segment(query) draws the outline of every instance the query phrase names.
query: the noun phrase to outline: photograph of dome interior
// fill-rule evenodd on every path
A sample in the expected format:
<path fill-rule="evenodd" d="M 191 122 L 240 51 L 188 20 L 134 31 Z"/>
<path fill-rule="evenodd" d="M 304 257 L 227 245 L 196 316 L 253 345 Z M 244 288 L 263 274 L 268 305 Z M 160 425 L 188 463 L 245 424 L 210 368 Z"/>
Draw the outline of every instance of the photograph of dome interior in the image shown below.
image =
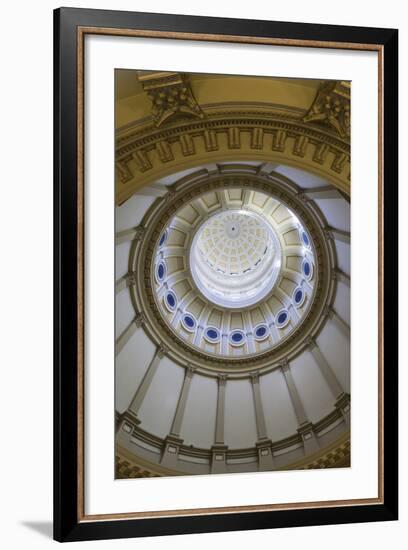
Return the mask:
<path fill-rule="evenodd" d="M 116 345 L 115 349 L 116 479 L 124 478 L 350 467 L 350 82 L 269 77 L 126 70 L 115 70 L 115 256 L 116 260 L 115 309 Z"/>

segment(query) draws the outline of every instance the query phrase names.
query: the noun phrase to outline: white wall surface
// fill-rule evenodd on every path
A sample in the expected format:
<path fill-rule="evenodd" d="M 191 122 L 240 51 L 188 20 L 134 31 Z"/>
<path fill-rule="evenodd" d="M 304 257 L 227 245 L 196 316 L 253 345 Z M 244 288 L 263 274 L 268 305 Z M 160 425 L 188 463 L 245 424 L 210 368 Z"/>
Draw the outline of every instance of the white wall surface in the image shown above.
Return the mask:
<path fill-rule="evenodd" d="M 290 399 L 290 395 L 283 375 L 281 371 L 278 369 L 260 377 L 260 388 L 268 437 L 274 442 L 294 434 L 298 428 L 298 422 Z"/>
<path fill-rule="evenodd" d="M 336 312 L 343 321 L 350 325 L 350 289 L 343 281 L 339 281 L 337 286 L 337 290 L 336 295 L 333 306 Z"/>
<path fill-rule="evenodd" d="M 315 201 L 321 210 L 331 226 L 337 229 L 345 231 L 350 231 L 350 210 L 349 205 L 344 199 L 343 201 L 340 196 L 338 199 L 319 199 Z"/>
<path fill-rule="evenodd" d="M 116 225 L 115 230 L 118 232 L 132 228 L 133 228 L 139 225 L 145 213 L 155 200 L 155 197 L 135 195 L 120 206 L 116 208 L 116 214 L 115 219 Z"/>
<path fill-rule="evenodd" d="M 2 9 L 2 40 L 1 133 L 2 143 L 0 221 L 2 225 L 1 315 L 2 321 L 0 359 L 2 381 L 1 416 L 2 420 L 1 493 L 2 547 L 9 549 L 25 548 L 46 550 L 56 545 L 51 539 L 52 499 L 52 9 L 59 6 L 58 1 L 22 2 L 6 2 Z M 400 413 L 401 453 L 401 520 L 397 523 L 385 523 L 224 533 L 131 540 L 79 543 L 74 546 L 79 549 L 131 548 L 172 550 L 218 548 L 278 547 L 288 549 L 305 548 L 339 550 L 369 545 L 370 550 L 379 550 L 391 546 L 397 549 L 405 548 L 408 535 L 407 463 L 408 455 L 407 429 L 408 399 L 401 399 Z M 220 2 L 216 0 L 194 3 L 187 0 L 134 0 L 63 1 L 66 6 L 178 13 L 338 24 L 400 27 L 400 98 L 408 97 L 408 21 L 404 2 L 398 0 L 363 2 L 344 0 L 335 8 L 324 0 L 281 2 Z M 401 389 L 408 385 L 407 322 L 401 318 Z M 401 253 L 405 248 L 408 235 L 408 216 L 401 215 Z M 400 105 L 401 127 L 408 123 L 407 101 L 403 100 Z M 406 208 L 408 201 L 408 187 L 401 185 L 400 204 Z M 408 265 L 406 251 L 401 257 L 401 280 L 406 276 Z M 407 132 L 401 132 L 400 152 L 408 150 Z M 401 165 L 400 182 L 407 182 L 408 172 L 406 163 Z M 408 308 L 407 295 L 401 297 L 403 312 Z M 22 246 L 26 264 L 21 265 Z"/>
<path fill-rule="evenodd" d="M 147 431 L 164 439 L 169 433 L 176 409 L 178 400 L 184 379 L 184 370 L 174 363 L 167 357 L 163 357 L 148 389 L 139 411 L 138 415 L 141 421 L 141 427 Z"/>
<path fill-rule="evenodd" d="M 253 402 L 253 395 L 251 383 L 248 379 L 238 381 L 230 379 L 226 385 L 225 396 L 225 443 L 232 449 L 250 447 L 254 445 L 256 436 L 256 427 L 255 412 Z"/>
<path fill-rule="evenodd" d="M 129 270 L 129 254 L 131 245 L 131 241 L 127 241 L 116 246 L 115 253 L 115 280 L 117 280 L 127 273 Z"/>
<path fill-rule="evenodd" d="M 305 352 L 289 363 L 295 384 L 300 393 L 303 405 L 307 416 L 310 421 L 316 422 L 331 412 L 333 409 L 334 398 L 314 358 L 309 352 Z"/>
<path fill-rule="evenodd" d="M 303 188 L 307 189 L 317 187 L 327 186 L 328 182 L 325 180 L 305 171 L 288 166 L 282 165 L 278 165 L 274 170 L 284 176 L 294 181 L 298 185 Z"/>
<path fill-rule="evenodd" d="M 181 436 L 186 445 L 192 445 L 210 448 L 214 441 L 216 415 L 218 386 L 216 379 L 195 374 L 192 379 L 182 425 L 181 432 Z"/>
<path fill-rule="evenodd" d="M 131 301 L 130 296 L 129 289 L 124 289 L 116 295 L 115 310 L 115 337 L 118 338 L 122 333 L 129 325 L 135 316 L 135 310 Z"/>
<path fill-rule="evenodd" d="M 116 407 L 119 412 L 126 410 L 139 386 L 146 371 L 155 353 L 155 346 L 141 327 L 136 331 L 118 355 L 116 359 L 115 379 L 116 401 Z M 137 365 L 134 357 L 138 358 Z"/>
<path fill-rule="evenodd" d="M 346 362 L 350 360 L 350 342 L 338 328 L 336 324 L 332 320 L 328 320 L 323 329 L 316 340 L 321 351 L 336 375 L 344 390 L 350 393 L 350 369 L 345 369 L 344 366 Z"/>
<path fill-rule="evenodd" d="M 350 259 L 349 244 L 335 239 L 335 243 L 337 255 L 337 264 L 340 270 L 349 275 L 350 275 Z"/>

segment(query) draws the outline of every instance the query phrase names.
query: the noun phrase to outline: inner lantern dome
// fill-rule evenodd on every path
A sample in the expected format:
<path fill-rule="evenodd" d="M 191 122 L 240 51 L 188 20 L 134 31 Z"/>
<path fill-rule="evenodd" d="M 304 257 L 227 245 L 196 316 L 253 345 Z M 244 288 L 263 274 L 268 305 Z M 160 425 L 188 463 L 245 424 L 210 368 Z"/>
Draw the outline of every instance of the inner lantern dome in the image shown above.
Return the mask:
<path fill-rule="evenodd" d="M 194 236 L 189 255 L 190 268 L 195 284 L 205 297 L 213 303 L 222 306 L 232 308 L 240 308 L 257 303 L 271 291 L 277 280 L 281 266 L 281 248 L 279 239 L 271 225 L 263 216 L 244 210 L 226 210 L 211 216 L 204 222 Z"/>

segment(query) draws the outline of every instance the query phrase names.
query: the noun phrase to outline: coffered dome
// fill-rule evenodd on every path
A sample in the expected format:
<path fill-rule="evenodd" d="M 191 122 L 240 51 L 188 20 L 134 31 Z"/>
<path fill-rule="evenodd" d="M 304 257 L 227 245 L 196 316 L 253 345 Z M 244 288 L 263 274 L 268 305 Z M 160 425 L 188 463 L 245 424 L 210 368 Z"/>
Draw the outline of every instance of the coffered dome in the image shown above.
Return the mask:
<path fill-rule="evenodd" d="M 275 283 L 281 267 L 281 249 L 279 240 L 268 220 L 254 212 L 233 209 L 214 214 L 204 222 L 194 237 L 189 258 L 190 269 L 195 283 L 206 298 L 215 304 L 235 309 L 255 304 L 269 292 Z"/>
<path fill-rule="evenodd" d="M 151 273 L 155 307 L 173 334 L 172 344 L 179 342 L 193 351 L 197 350 L 211 357 L 223 357 L 229 361 L 235 358 L 250 357 L 258 358 L 260 352 L 271 350 L 281 344 L 300 327 L 315 298 L 316 267 L 313 240 L 299 219 L 284 201 L 290 201 L 290 194 L 276 194 L 279 188 L 271 185 L 256 191 L 256 179 L 252 181 L 253 188 L 248 187 L 252 180 L 237 177 L 232 180 L 214 179 L 211 192 L 203 190 L 177 208 L 162 232 L 158 234 Z"/>

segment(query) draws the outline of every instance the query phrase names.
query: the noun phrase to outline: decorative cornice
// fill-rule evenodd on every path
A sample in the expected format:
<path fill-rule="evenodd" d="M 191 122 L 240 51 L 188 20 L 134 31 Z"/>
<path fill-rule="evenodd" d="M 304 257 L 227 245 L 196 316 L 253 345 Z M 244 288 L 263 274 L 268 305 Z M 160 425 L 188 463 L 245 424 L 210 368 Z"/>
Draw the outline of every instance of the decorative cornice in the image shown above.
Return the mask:
<path fill-rule="evenodd" d="M 142 226 L 138 226 L 135 228 L 135 232 L 134 239 L 132 240 L 138 241 L 142 239 L 145 233 L 146 229 L 146 228 Z"/>
<path fill-rule="evenodd" d="M 262 153 L 269 158 L 273 152 L 287 157 L 289 163 L 301 164 L 306 170 L 315 168 L 318 173 L 324 172 L 329 180 L 345 193 L 349 194 L 350 158 L 350 144 L 322 128 L 303 121 L 298 118 L 271 116 L 260 113 L 237 112 L 208 115 L 205 119 L 166 125 L 162 128 L 152 128 L 139 132 L 129 133 L 125 136 L 117 139 L 116 146 L 117 186 L 118 202 L 126 199 L 145 180 L 165 166 L 175 163 L 179 166 L 183 159 L 202 158 L 203 152 L 211 163 L 212 154 L 216 155 L 233 153 L 246 154 L 253 153 L 258 159 Z M 134 180 L 134 188 L 132 192 L 126 184 Z"/>

